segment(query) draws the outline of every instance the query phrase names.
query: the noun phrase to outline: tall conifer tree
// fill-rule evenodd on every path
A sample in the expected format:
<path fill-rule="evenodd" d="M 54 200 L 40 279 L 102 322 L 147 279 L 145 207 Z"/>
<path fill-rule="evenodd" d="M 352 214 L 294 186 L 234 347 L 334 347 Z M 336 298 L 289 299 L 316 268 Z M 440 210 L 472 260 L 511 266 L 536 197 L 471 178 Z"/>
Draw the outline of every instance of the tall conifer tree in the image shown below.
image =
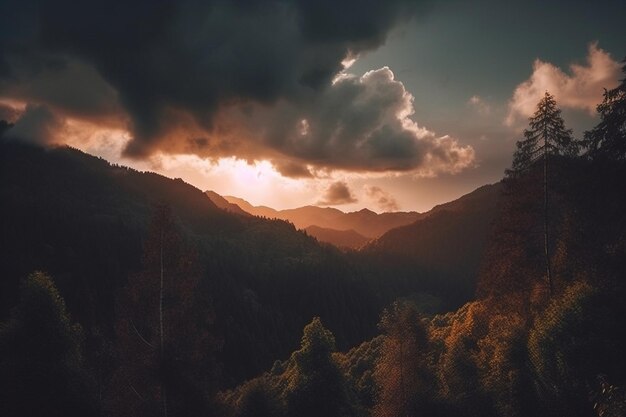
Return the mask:
<path fill-rule="evenodd" d="M 550 296 L 553 292 L 553 282 L 550 263 L 548 216 L 549 210 L 549 168 L 551 158 L 558 156 L 573 157 L 577 155 L 579 151 L 578 142 L 574 140 L 571 129 L 567 129 L 561 115 L 561 111 L 558 107 L 555 99 L 548 91 L 539 102 L 533 116 L 529 118 L 529 128 L 524 131 L 524 139 L 517 142 L 517 147 L 514 156 L 511 170 L 507 170 L 507 177 L 518 177 L 538 163 L 543 163 L 543 174 L 544 208 L 543 212 L 544 228 L 544 250 L 546 269 L 546 278 L 548 283 Z"/>
<path fill-rule="evenodd" d="M 414 417 L 418 415 L 430 415 L 429 405 L 426 400 L 427 396 L 425 387 L 432 387 L 433 382 L 426 367 L 426 355 L 428 343 L 428 333 L 422 322 L 422 318 L 416 306 L 409 302 L 395 302 L 391 307 L 383 312 L 379 326 L 385 336 L 381 349 L 381 353 L 374 371 L 374 378 L 378 386 L 377 402 L 372 414 L 377 417 Z"/>
<path fill-rule="evenodd" d="M 558 107 L 555 98 L 547 90 L 544 96 L 537 105 L 536 111 L 529 119 L 529 127 L 524 132 L 524 139 L 517 142 L 517 148 L 514 155 L 512 169 L 506 172 L 510 177 L 519 174 L 532 167 L 538 161 L 548 162 L 550 156 L 560 155 L 570 157 L 576 156 L 579 150 L 578 142 L 574 140 L 571 129 L 567 129 L 561 115 L 561 111 Z"/>
<path fill-rule="evenodd" d="M 111 414 L 127 409 L 134 415 L 158 415 L 162 416 L 200 413 L 206 407 L 205 396 L 198 388 L 208 384 L 208 373 L 203 375 L 210 360 L 213 340 L 207 331 L 210 326 L 211 313 L 196 297 L 199 290 L 199 273 L 194 252 L 185 245 L 170 208 L 166 206 L 158 206 L 155 212 L 144 243 L 143 270 L 131 277 L 118 302 L 117 342 L 120 353 L 121 364 L 112 382 Z"/>
<path fill-rule="evenodd" d="M 315 417 L 319 416 L 332 417 L 338 417 L 351 416 L 355 414 L 348 393 L 345 378 L 332 355 L 335 350 L 335 340 L 333 334 L 323 326 L 319 317 L 315 317 L 304 329 L 302 338 L 301 349 L 292 354 L 290 368 L 287 372 L 288 386 L 286 392 L 286 402 L 288 410 L 288 416 L 299 417 Z"/>

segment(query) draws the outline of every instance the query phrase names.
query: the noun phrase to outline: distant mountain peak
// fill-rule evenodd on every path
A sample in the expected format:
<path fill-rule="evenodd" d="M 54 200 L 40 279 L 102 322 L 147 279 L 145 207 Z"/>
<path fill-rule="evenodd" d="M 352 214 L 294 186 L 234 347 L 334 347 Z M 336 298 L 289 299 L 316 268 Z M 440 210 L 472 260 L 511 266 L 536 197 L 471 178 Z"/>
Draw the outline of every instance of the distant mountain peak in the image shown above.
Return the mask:
<path fill-rule="evenodd" d="M 250 213 L 244 210 L 238 205 L 234 203 L 229 202 L 228 200 L 212 190 L 208 190 L 204 192 L 210 200 L 219 208 L 229 212 L 244 216 L 250 216 Z"/>
<path fill-rule="evenodd" d="M 311 205 L 290 209 L 278 210 L 263 206 L 254 206 L 242 198 L 230 196 L 222 197 L 229 203 L 235 204 L 248 213 L 257 216 L 282 219 L 291 222 L 299 229 L 304 229 L 313 226 L 340 232 L 352 230 L 365 238 L 370 239 L 378 237 L 393 228 L 410 224 L 423 216 L 419 212 L 398 212 L 378 214 L 366 208 L 354 212 L 346 213 L 336 208 L 330 207 L 322 207 Z"/>

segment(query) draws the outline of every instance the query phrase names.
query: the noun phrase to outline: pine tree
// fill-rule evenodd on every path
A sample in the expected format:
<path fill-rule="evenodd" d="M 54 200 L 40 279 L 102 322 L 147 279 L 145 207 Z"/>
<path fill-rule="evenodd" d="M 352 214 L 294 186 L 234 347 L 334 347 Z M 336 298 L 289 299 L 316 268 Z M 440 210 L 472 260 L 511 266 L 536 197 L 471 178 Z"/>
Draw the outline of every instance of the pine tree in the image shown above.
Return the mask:
<path fill-rule="evenodd" d="M 546 276 L 550 296 L 554 291 L 550 262 L 548 217 L 549 209 L 549 174 L 550 160 L 560 156 L 574 158 L 579 152 L 579 143 L 574 140 L 571 129 L 566 129 L 561 113 L 553 96 L 548 91 L 539 102 L 533 116 L 529 118 L 529 128 L 524 131 L 525 139 L 517 142 L 517 148 L 514 154 L 512 166 L 506 173 L 508 178 L 518 178 L 535 166 L 538 162 L 543 162 L 543 177 L 544 205 L 543 209 L 544 231 L 544 250 L 546 270 Z"/>
<path fill-rule="evenodd" d="M 431 387 L 434 383 L 426 365 L 427 361 L 428 333 L 422 321 L 422 317 L 414 304 L 407 302 L 397 302 L 383 312 L 379 326 L 384 333 L 384 339 L 381 349 L 381 354 L 375 368 L 374 377 L 378 386 L 378 395 L 377 402 L 372 414 L 377 417 L 413 417 L 419 415 L 429 415 L 429 405 L 426 398 L 433 393 L 427 393 L 426 387 Z"/>
<path fill-rule="evenodd" d="M 604 92 L 604 101 L 596 107 L 601 119 L 600 123 L 590 131 L 585 132 L 585 138 L 583 143 L 587 150 L 587 155 L 593 159 L 613 159 L 622 160 L 626 159 L 626 78 L 621 80 L 620 85 L 613 89 Z M 626 74 L 626 58 L 622 61 L 624 64 L 622 71 Z"/>
<path fill-rule="evenodd" d="M 315 417 L 320 416 L 333 417 L 354 416 L 354 411 L 347 388 L 345 377 L 341 372 L 332 354 L 335 350 L 335 339 L 332 333 L 324 328 L 319 318 L 315 317 L 311 323 L 305 326 L 300 349 L 292 354 L 289 368 L 286 373 L 288 384 L 285 394 L 287 407 L 289 416 L 298 417 Z"/>
<path fill-rule="evenodd" d="M 556 100 L 547 90 L 544 96 L 537 105 L 537 109 L 533 116 L 529 118 L 529 128 L 524 131 L 525 139 L 517 142 L 517 148 L 514 154 L 512 169 L 507 171 L 507 176 L 513 176 L 521 174 L 530 168 L 538 161 L 548 162 L 549 157 L 559 155 L 569 157 L 575 157 L 579 151 L 578 143 L 573 138 L 571 129 L 566 129 L 565 124 L 561 116 L 561 111 L 557 106 Z"/>
<path fill-rule="evenodd" d="M 4 416 L 63 416 L 67 417 L 97 415 L 93 381 L 86 372 L 82 355 L 83 341 L 82 327 L 72 323 L 63 300 L 50 278 L 42 272 L 33 272 L 22 282 L 20 302 L 13 311 L 10 321 L 0 324 L 0 414 Z"/>
<path fill-rule="evenodd" d="M 134 415 L 172 415 L 204 413 L 206 392 L 200 392 L 209 385 L 207 365 L 211 359 L 212 340 L 208 331 L 211 314 L 196 296 L 199 288 L 199 275 L 195 265 L 195 255 L 186 248 L 177 228 L 173 214 L 167 206 L 157 207 L 144 244 L 143 270 L 129 278 L 129 282 L 118 301 L 117 312 L 117 341 L 121 363 L 112 381 L 111 402 L 109 406 L 112 414 L 125 410 Z"/>

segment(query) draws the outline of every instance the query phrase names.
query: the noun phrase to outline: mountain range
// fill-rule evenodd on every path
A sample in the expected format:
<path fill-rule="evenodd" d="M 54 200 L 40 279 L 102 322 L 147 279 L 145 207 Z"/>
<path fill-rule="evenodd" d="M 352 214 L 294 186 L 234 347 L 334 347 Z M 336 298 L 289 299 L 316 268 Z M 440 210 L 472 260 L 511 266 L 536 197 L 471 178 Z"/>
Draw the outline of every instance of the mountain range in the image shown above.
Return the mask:
<path fill-rule="evenodd" d="M 388 212 L 379 214 L 367 209 L 347 213 L 335 208 L 311 206 L 282 210 L 278 210 L 265 206 L 254 206 L 242 198 L 231 196 L 222 196 L 209 189 L 206 194 L 215 205 L 229 212 L 245 216 L 250 215 L 273 219 L 281 219 L 291 222 L 297 228 L 305 231 L 320 242 L 331 244 L 342 249 L 359 249 L 371 240 L 381 236 L 388 231 L 396 227 L 407 225 L 422 217 L 422 214 L 415 212 Z"/>
<path fill-rule="evenodd" d="M 464 228 L 473 227 L 478 230 L 486 228 L 493 214 L 501 187 L 499 183 L 492 185 L 486 185 L 456 200 L 436 206 L 428 212 L 388 212 L 379 214 L 367 209 L 346 213 L 338 209 L 307 206 L 284 210 L 278 210 L 265 206 L 254 206 L 242 198 L 230 196 L 222 196 L 211 190 L 204 192 L 216 206 L 232 213 L 244 216 L 255 216 L 287 220 L 319 241 L 332 244 L 340 248 L 357 249 L 402 253 L 418 256 L 430 245 L 432 251 L 444 252 L 444 247 L 432 248 L 433 242 L 440 241 L 444 245 L 444 235 L 438 232 L 445 230 L 455 233 L 462 232 L 451 225 L 447 227 L 443 224 L 461 219 Z M 480 252 L 483 243 L 465 248 L 457 245 L 460 249 Z M 471 238 L 464 241 L 475 243 Z M 482 242 L 484 236 L 479 232 Z M 458 236 L 450 236 L 451 240 Z"/>
<path fill-rule="evenodd" d="M 99 337 L 113 338 L 117 316 L 115 307 L 121 291 L 142 267 L 142 255 L 148 228 L 157 206 L 169 206 L 187 246 L 193 250 L 201 279 L 200 302 L 211 304 L 216 316 L 215 331 L 224 342 L 218 361 L 223 364 L 223 385 L 235 384 L 268 368 L 275 359 L 285 357 L 297 347 L 302 327 L 317 315 L 337 334 L 337 345 L 343 350 L 374 336 L 380 311 L 401 296 L 437 299 L 441 309 L 454 308 L 472 297 L 477 278 L 472 269 L 461 273 L 463 265 L 476 265 L 481 259 L 481 242 L 487 237 L 490 210 L 481 208 L 484 204 L 491 207 L 498 190 L 492 186 L 426 213 L 376 213 L 366 210 L 351 213 L 329 208 L 309 207 L 281 211 L 264 208 L 251 209 L 244 201 L 205 193 L 181 180 L 119 166 L 69 147 L 45 148 L 14 142 L 0 141 L 0 207 L 2 256 L 0 262 L 0 319 L 8 316 L 17 298 L 20 280 L 32 271 L 43 270 L 52 276 L 73 317 L 89 332 L 85 335 L 87 344 L 97 343 Z M 356 247 L 364 240 L 355 232 L 365 232 L 364 239 L 377 238 L 359 251 L 344 253 L 329 245 L 321 245 L 311 236 L 332 235 L 341 227 L 345 246 Z M 443 252 L 437 256 L 430 256 L 428 241 Z M 467 225 L 479 218 L 483 219 L 469 234 Z M 463 247 L 472 248 L 463 256 L 458 256 Z M 279 215 L 290 220 L 271 220 Z M 266 219 L 248 214 L 262 214 Z"/>
<path fill-rule="evenodd" d="M 311 206 L 306 206 L 292 209 L 278 210 L 264 206 L 254 206 L 245 200 L 237 197 L 229 196 L 223 196 L 230 203 L 235 204 L 246 212 L 258 216 L 286 220 L 292 223 L 299 229 L 305 229 L 310 226 L 317 226 L 323 228 L 338 230 L 352 230 L 369 239 L 376 238 L 393 228 L 409 224 L 422 217 L 422 214 L 415 212 L 390 212 L 378 214 L 366 208 L 359 211 L 346 213 L 335 208 Z"/>
<path fill-rule="evenodd" d="M 281 218 L 291 222 L 297 227 L 321 242 L 331 244 L 339 248 L 356 250 L 355 257 L 360 265 L 368 265 L 374 287 L 383 282 L 387 283 L 390 275 L 399 282 L 413 283 L 416 275 L 420 277 L 420 289 L 444 295 L 446 302 L 460 303 L 476 290 L 476 282 L 487 243 L 492 231 L 492 227 L 502 190 L 502 182 L 483 186 L 453 201 L 438 205 L 425 213 L 388 213 L 378 214 L 366 209 L 357 212 L 345 213 L 337 209 L 308 206 L 287 210 L 276 210 L 265 206 L 255 207 L 243 199 L 231 196 L 225 197 L 211 191 L 205 192 L 217 206 L 229 212 L 245 216 L 255 215 L 267 218 Z M 413 284 L 398 288 L 398 292 L 409 292 Z M 357 227 L 362 233 L 355 231 L 352 227 Z M 383 232 L 377 235 L 372 230 Z"/>

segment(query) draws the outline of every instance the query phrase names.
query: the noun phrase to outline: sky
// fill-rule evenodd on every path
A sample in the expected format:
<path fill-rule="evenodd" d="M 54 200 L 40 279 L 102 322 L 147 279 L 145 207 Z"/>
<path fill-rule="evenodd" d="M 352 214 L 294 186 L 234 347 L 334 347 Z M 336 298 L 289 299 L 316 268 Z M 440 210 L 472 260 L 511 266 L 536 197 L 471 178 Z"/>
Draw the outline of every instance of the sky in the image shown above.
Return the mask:
<path fill-rule="evenodd" d="M 546 90 L 555 96 L 566 123 L 578 138 L 598 121 L 595 110 L 605 88 L 614 88 L 625 75 L 621 70 L 626 53 L 626 1 L 494 1 L 427 0 L 265 1 L 131 0 L 123 4 L 98 0 L 72 1 L 4 0 L 0 5 L 0 117 L 15 124 L 5 135 L 6 140 L 23 140 L 53 146 L 65 143 L 114 162 L 184 180 L 199 188 L 241 197 L 253 203 L 281 209 L 313 204 L 350 211 L 368 208 L 375 211 L 424 210 L 459 197 L 482 185 L 500 180 L 533 109 Z"/>

